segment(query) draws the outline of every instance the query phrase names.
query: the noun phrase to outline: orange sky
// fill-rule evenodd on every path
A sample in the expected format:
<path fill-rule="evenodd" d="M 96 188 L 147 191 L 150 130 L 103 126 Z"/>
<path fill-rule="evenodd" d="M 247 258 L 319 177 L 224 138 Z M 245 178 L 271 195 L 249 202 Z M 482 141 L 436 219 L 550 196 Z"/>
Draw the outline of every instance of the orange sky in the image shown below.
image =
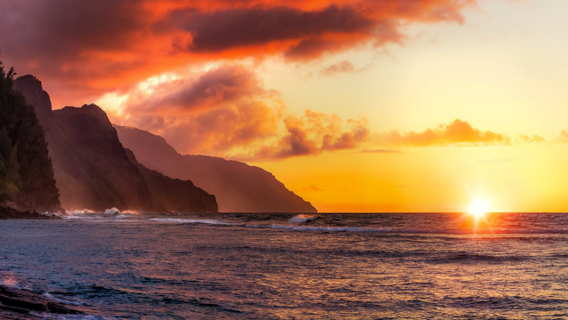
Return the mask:
<path fill-rule="evenodd" d="M 214 155 L 245 161 L 269 170 L 288 187 L 323 211 L 464 211 L 474 197 L 486 198 L 494 211 L 568 211 L 568 171 L 563 165 L 566 156 L 568 101 L 564 88 L 568 80 L 568 42 L 562 32 L 568 25 L 562 14 L 568 7 L 562 0 L 425 0 L 403 1 L 388 0 L 236 1 L 154 1 L 100 0 L 96 4 L 67 0 L 4 0 L 0 5 L 0 38 L 1 60 L 20 74 L 33 74 L 42 80 L 56 108 L 94 102 L 106 110 L 114 123 L 139 127 L 161 135 L 181 153 Z"/>

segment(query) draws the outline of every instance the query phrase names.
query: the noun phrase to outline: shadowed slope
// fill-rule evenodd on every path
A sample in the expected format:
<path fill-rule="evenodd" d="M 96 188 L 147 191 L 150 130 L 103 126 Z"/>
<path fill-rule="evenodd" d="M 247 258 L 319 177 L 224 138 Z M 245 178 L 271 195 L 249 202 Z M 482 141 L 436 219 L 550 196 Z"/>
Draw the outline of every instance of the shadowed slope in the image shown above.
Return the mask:
<path fill-rule="evenodd" d="M 235 161 L 229 161 L 221 158 L 198 155 L 181 155 L 161 137 L 139 129 L 127 127 L 115 126 L 121 141 L 125 147 L 133 151 L 140 164 L 174 178 L 191 180 L 198 186 L 208 192 L 216 195 L 220 212 L 318 212 L 311 204 L 289 190 L 270 173 L 260 168 Z"/>
<path fill-rule="evenodd" d="M 154 197 L 159 198 L 166 211 L 175 212 L 187 212 L 187 208 L 195 207 L 199 207 L 202 212 L 217 212 L 218 208 L 215 200 L 215 196 L 209 194 L 194 185 L 191 181 L 175 179 L 168 177 L 156 171 L 147 168 L 137 162 L 136 158 L 131 150 L 126 149 L 127 154 L 131 162 L 137 165 Z"/>

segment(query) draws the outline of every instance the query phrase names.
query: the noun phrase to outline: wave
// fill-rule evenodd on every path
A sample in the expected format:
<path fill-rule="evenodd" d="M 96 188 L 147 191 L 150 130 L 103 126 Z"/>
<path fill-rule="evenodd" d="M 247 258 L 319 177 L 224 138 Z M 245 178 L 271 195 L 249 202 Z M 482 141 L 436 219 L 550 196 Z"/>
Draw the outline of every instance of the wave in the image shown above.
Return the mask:
<path fill-rule="evenodd" d="M 115 207 L 105 210 L 103 214 L 106 215 L 117 215 L 121 213 L 120 210 Z"/>
<path fill-rule="evenodd" d="M 150 221 L 159 222 L 171 223 L 184 224 L 200 224 L 221 225 L 231 225 L 230 223 L 217 220 L 209 219 L 191 219 L 171 218 L 151 218 Z"/>
<path fill-rule="evenodd" d="M 300 214 L 293 217 L 288 220 L 288 223 L 293 224 L 298 224 L 307 222 L 315 220 L 321 217 L 314 215 L 310 215 Z"/>
<path fill-rule="evenodd" d="M 85 215 L 90 214 L 95 214 L 96 212 L 92 210 L 86 209 L 81 210 L 67 211 L 66 210 L 66 214 L 69 216 Z"/>

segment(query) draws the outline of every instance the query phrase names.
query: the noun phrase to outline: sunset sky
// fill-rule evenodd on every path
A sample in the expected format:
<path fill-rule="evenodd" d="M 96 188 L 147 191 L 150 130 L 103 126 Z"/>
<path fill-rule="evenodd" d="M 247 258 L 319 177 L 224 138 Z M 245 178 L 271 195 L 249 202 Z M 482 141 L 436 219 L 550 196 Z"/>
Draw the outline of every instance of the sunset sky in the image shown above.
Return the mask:
<path fill-rule="evenodd" d="M 321 212 L 341 211 L 400 212 L 464 211 L 476 197 L 486 199 L 492 211 L 568 211 L 568 103 L 566 88 L 568 81 L 568 25 L 568 1 L 560 0 L 270 0 L 189 0 L 185 1 L 113 0 L 84 1 L 66 0 L 2 0 L 0 7 L 0 60 L 20 74 L 32 74 L 41 79 L 56 108 L 94 103 L 106 110 L 113 123 L 137 127 L 162 136 L 182 154 L 205 154 L 243 161 L 270 171 L 290 189 L 312 203 Z"/>

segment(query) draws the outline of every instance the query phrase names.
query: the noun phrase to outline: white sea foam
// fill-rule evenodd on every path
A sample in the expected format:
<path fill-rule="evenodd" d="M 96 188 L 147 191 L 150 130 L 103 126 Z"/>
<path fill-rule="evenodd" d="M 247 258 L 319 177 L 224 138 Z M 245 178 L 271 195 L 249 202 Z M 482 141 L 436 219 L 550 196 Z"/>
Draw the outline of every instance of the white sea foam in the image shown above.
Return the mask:
<path fill-rule="evenodd" d="M 81 215 L 94 214 L 95 212 L 91 210 L 88 209 L 84 209 L 82 210 L 66 211 L 66 214 L 69 216 L 76 216 Z"/>
<path fill-rule="evenodd" d="M 0 285 L 6 286 L 8 287 L 19 288 L 19 284 L 17 280 L 14 278 L 13 274 L 7 274 L 9 275 L 5 275 L 0 278 Z"/>
<path fill-rule="evenodd" d="M 104 211 L 104 215 L 117 215 L 121 213 L 120 210 L 115 207 L 108 209 Z"/>
<path fill-rule="evenodd" d="M 67 300 L 54 296 L 51 294 L 47 292 L 46 292 L 42 295 L 52 300 L 54 300 L 61 303 L 73 305 L 78 306 L 84 306 L 85 304 L 79 301 Z"/>
<path fill-rule="evenodd" d="M 297 224 L 304 223 L 306 222 L 315 220 L 319 218 L 319 216 L 314 215 L 310 215 L 300 214 L 298 215 L 297 215 L 288 220 L 288 223 L 293 224 Z"/>
<path fill-rule="evenodd" d="M 201 224 L 222 225 L 229 225 L 231 224 L 226 222 L 210 219 L 192 219 L 172 218 L 151 218 L 150 221 L 159 222 L 173 223 L 184 224 Z"/>

